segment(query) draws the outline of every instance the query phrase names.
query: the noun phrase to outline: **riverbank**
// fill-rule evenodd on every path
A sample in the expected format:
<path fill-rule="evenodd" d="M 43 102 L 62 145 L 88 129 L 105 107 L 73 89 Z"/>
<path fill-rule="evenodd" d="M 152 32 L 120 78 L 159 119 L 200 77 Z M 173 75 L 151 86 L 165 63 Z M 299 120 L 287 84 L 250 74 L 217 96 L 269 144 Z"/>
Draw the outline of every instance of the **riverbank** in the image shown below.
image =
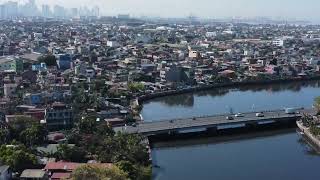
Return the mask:
<path fill-rule="evenodd" d="M 320 148 L 320 139 L 315 136 L 311 133 L 310 128 L 305 127 L 301 121 L 297 121 L 297 125 L 298 127 L 301 131 L 313 144 L 317 146 L 317 148 Z"/>
<path fill-rule="evenodd" d="M 225 83 L 209 85 L 205 85 L 192 87 L 181 89 L 163 91 L 159 92 L 155 92 L 151 94 L 145 94 L 137 97 L 137 104 L 140 105 L 145 101 L 151 100 L 156 98 L 174 95 L 197 92 L 201 91 L 214 89 L 219 88 L 236 88 L 244 86 L 253 85 L 262 85 L 273 84 L 298 82 L 307 81 L 320 80 L 320 76 L 314 76 L 312 77 L 298 78 L 278 79 L 274 80 L 258 81 L 245 81 L 237 82 Z"/>

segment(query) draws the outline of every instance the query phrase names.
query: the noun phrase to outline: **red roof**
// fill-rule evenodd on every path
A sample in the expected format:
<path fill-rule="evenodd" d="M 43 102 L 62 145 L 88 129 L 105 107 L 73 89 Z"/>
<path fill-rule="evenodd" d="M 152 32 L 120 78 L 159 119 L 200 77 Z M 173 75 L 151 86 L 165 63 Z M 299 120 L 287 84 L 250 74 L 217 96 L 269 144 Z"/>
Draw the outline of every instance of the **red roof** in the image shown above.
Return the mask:
<path fill-rule="evenodd" d="M 71 174 L 72 173 L 53 173 L 51 177 L 51 179 L 55 179 L 53 180 L 59 179 L 63 179 L 70 178 Z"/>
<path fill-rule="evenodd" d="M 47 163 L 44 169 L 47 170 L 59 170 L 72 171 L 74 170 L 81 165 L 83 164 L 79 163 L 65 162 L 50 162 L 48 163 Z"/>

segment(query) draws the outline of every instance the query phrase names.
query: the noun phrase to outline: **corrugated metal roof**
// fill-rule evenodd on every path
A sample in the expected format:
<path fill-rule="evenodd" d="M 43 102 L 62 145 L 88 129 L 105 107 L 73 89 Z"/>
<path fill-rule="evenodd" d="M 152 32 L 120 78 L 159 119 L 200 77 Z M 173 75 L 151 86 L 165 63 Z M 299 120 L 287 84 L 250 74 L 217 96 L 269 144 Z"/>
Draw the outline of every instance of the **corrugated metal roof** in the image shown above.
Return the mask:
<path fill-rule="evenodd" d="M 27 169 L 23 171 L 20 177 L 21 178 L 43 178 L 45 175 L 46 174 L 45 171 L 38 169 Z"/>

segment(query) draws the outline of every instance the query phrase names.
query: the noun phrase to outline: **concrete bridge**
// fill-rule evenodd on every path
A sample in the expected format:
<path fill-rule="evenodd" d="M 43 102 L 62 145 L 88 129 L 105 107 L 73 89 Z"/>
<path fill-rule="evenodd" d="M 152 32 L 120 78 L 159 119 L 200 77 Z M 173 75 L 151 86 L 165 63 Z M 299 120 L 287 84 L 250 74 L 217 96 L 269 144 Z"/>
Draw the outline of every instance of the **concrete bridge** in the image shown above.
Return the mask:
<path fill-rule="evenodd" d="M 135 126 L 127 126 L 114 129 L 120 131 L 127 133 L 136 133 L 141 134 L 147 136 L 164 135 L 173 134 L 181 134 L 198 132 L 207 131 L 215 131 L 225 129 L 235 128 L 240 127 L 248 127 L 257 126 L 265 124 L 280 123 L 289 123 L 294 122 L 298 119 L 305 113 L 310 113 L 312 114 L 316 112 L 311 109 L 297 109 L 296 113 L 290 114 L 286 113 L 285 110 L 264 111 L 263 113 L 263 117 L 257 117 L 255 113 L 262 113 L 258 112 L 243 113 L 241 117 L 236 117 L 233 115 L 227 115 L 228 114 L 211 116 L 189 118 L 183 119 L 176 119 L 160 121 L 150 122 L 146 122 L 140 123 Z M 233 117 L 232 121 L 227 119 L 228 116 L 232 116 Z"/>

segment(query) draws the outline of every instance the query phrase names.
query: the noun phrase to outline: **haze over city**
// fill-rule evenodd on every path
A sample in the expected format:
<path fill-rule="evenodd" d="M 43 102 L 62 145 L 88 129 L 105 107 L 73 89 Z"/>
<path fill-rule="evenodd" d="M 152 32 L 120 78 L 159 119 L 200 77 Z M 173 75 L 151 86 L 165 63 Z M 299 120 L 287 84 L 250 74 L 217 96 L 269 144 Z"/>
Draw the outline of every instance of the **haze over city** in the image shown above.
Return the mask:
<path fill-rule="evenodd" d="M 204 179 L 233 180 L 291 180 L 320 179 L 319 169 L 320 165 L 320 13 L 317 9 L 320 4 L 319 0 L 117 0 L 0 0 L 0 180 L 25 180 L 30 179 L 53 180 L 200 180 Z"/>
<path fill-rule="evenodd" d="M 74 7 L 87 6 L 91 7 L 95 6 L 99 6 L 101 15 L 115 15 L 121 13 L 127 13 L 135 16 L 180 17 L 185 17 L 191 14 L 198 17 L 209 18 L 241 17 L 265 17 L 287 19 L 307 20 L 313 22 L 320 22 L 319 17 L 320 13 L 316 8 L 320 6 L 320 1 L 312 0 L 280 0 L 282 1 L 274 0 L 263 1 L 261 0 L 202 0 L 197 1 L 189 0 L 133 0 L 70 0 L 66 1 L 62 0 L 36 0 L 39 7 L 43 4 L 48 4 L 52 6 L 57 5 L 65 6 L 69 8 Z M 19 3 L 27 2 L 27 0 L 20 0 Z M 2 0 L 1 3 L 5 2 L 7 1 Z"/>

